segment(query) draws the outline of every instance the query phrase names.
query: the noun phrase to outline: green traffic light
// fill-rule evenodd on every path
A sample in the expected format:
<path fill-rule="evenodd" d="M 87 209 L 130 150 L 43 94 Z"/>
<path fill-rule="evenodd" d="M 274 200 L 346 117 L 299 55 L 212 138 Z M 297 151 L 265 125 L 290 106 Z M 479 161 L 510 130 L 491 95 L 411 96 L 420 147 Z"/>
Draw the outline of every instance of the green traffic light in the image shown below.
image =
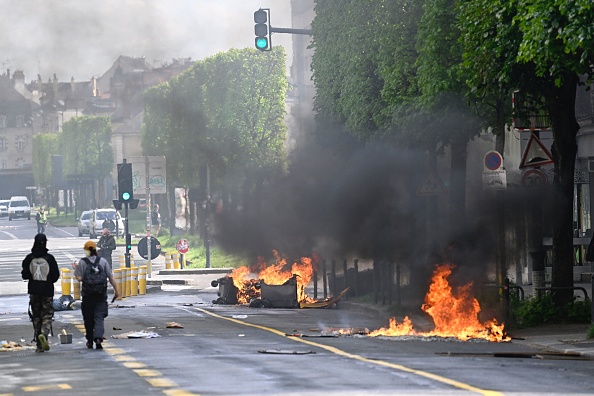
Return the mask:
<path fill-rule="evenodd" d="M 126 201 L 130 200 L 131 196 L 130 193 L 126 192 L 125 191 L 122 195 L 122 199 L 125 201 Z"/>
<path fill-rule="evenodd" d="M 255 45 L 257 49 L 266 49 L 268 46 L 268 42 L 267 38 L 262 37 L 258 37 L 257 39 L 256 37 Z"/>

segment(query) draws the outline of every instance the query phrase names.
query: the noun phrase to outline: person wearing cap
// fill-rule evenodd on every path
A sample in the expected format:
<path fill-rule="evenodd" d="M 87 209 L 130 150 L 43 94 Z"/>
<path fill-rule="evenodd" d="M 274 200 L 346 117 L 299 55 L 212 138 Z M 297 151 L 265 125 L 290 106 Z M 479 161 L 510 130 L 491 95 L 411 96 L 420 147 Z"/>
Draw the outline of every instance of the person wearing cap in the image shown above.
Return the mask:
<path fill-rule="evenodd" d="M 96 349 L 103 349 L 102 344 L 104 333 L 104 320 L 108 315 L 107 290 L 107 280 L 111 284 L 114 290 L 114 299 L 118 298 L 119 294 L 116 282 L 113 276 L 111 265 L 103 258 L 98 256 L 97 251 L 97 247 L 94 241 L 89 240 L 84 244 L 85 257 L 81 259 L 75 267 L 75 271 L 74 275 L 76 279 L 83 282 L 81 289 L 82 301 L 81 308 L 85 330 L 86 344 L 87 348 L 92 349 L 94 341 Z M 102 279 L 104 284 L 100 292 L 94 291 L 96 283 L 91 289 L 90 274 L 101 274 L 102 271 L 104 275 Z"/>
<path fill-rule="evenodd" d="M 44 352 L 50 349 L 48 338 L 51 329 L 54 310 L 53 304 L 54 288 L 54 284 L 59 278 L 59 269 L 54 256 L 48 253 L 47 244 L 47 237 L 40 233 L 35 236 L 33 246 L 30 253 L 26 256 L 22 263 L 22 269 L 21 274 L 23 279 L 28 281 L 28 293 L 30 297 L 29 301 L 31 309 L 31 318 L 34 330 L 34 337 L 37 347 L 36 352 Z"/>

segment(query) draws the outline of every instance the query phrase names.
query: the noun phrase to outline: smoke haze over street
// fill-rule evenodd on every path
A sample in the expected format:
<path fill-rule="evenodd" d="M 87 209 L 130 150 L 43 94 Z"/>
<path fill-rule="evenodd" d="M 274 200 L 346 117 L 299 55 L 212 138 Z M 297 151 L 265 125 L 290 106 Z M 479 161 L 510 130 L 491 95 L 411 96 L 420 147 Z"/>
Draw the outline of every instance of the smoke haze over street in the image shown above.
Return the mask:
<path fill-rule="evenodd" d="M 271 8 L 271 22 L 274 27 L 291 27 L 289 0 L 170 0 L 22 0 L 18 1 L 0 0 L 4 12 L 0 29 L 1 66 L 2 72 L 24 70 L 26 81 L 34 80 L 39 73 L 44 81 L 56 74 L 61 81 L 68 80 L 73 77 L 78 81 L 88 80 L 105 72 L 120 55 L 143 57 L 156 66 L 170 62 L 174 58 L 191 58 L 195 61 L 232 48 L 254 47 L 253 12 L 260 8 Z M 274 45 L 290 46 L 290 35 L 280 34 L 274 36 Z"/>

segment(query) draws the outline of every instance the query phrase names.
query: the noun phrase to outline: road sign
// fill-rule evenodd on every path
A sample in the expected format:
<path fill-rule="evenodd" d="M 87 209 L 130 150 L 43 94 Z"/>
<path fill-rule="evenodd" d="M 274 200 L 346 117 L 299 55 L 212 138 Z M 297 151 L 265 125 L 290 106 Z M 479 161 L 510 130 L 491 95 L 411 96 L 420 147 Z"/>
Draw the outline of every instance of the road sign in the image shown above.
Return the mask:
<path fill-rule="evenodd" d="M 550 152 L 536 135 L 532 133 L 528 142 L 525 150 L 522 157 L 519 167 L 521 169 L 531 167 L 537 167 L 554 163 L 552 156 Z"/>
<path fill-rule="evenodd" d="M 157 238 L 151 237 L 151 260 L 155 259 L 160 255 L 161 251 L 161 245 Z M 147 237 L 144 237 L 139 241 L 137 246 L 138 252 L 143 259 L 148 260 Z"/>
<path fill-rule="evenodd" d="M 416 194 L 420 196 L 426 196 L 437 195 L 441 194 L 445 192 L 445 188 L 440 178 L 434 174 L 431 173 L 426 176 L 419 185 L 417 189 Z"/>
<path fill-rule="evenodd" d="M 127 162 L 132 163 L 133 190 L 135 195 L 146 195 L 146 188 L 147 168 L 146 163 L 148 160 L 148 163 L 150 194 L 157 194 L 166 193 L 166 158 L 163 156 L 133 156 L 127 158 Z"/>
<path fill-rule="evenodd" d="M 521 184 L 528 189 L 533 190 L 542 190 L 547 186 L 548 182 L 546 174 L 542 170 L 538 169 L 530 169 L 523 172 L 521 179 Z"/>
<path fill-rule="evenodd" d="M 496 171 L 500 169 L 502 167 L 503 163 L 503 159 L 500 153 L 496 151 L 490 151 L 485 154 L 484 161 L 484 167 L 490 171 Z"/>
<path fill-rule="evenodd" d="M 176 247 L 177 251 L 181 254 L 186 254 L 189 250 L 189 241 L 186 239 L 181 239 L 177 242 Z"/>
<path fill-rule="evenodd" d="M 495 190 L 504 190 L 507 188 L 506 175 L 506 170 L 498 170 L 496 171 L 491 171 L 483 172 L 483 190 L 487 191 L 488 190 L 492 191 Z"/>

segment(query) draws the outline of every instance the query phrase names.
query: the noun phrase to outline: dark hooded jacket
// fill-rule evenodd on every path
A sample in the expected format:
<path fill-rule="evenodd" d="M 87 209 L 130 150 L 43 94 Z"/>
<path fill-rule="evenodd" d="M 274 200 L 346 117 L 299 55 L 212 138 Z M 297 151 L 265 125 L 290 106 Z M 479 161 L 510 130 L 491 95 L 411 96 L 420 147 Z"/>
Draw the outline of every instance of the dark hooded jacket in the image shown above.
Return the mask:
<path fill-rule="evenodd" d="M 53 255 L 49 254 L 46 245 L 47 240 L 44 234 L 39 234 L 35 237 L 35 241 L 31 253 L 26 256 L 22 263 L 22 278 L 28 281 L 28 293 L 31 294 L 52 297 L 54 294 L 54 284 L 59 278 L 59 269 L 56 261 Z"/>

